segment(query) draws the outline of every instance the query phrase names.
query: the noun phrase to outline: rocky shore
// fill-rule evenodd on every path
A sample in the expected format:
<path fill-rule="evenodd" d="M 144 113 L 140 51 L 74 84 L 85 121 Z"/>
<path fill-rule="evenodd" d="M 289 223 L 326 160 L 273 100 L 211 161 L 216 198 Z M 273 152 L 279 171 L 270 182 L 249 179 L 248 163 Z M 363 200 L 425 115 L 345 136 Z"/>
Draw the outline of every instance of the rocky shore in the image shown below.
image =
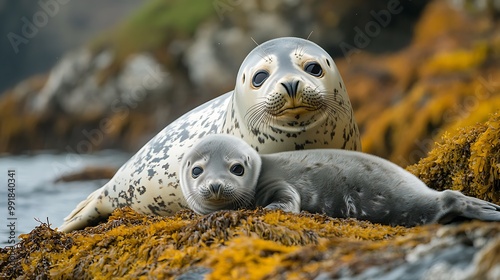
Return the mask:
<path fill-rule="evenodd" d="M 102 39 L 69 55 L 46 76 L 38 76 L 19 85 L 0 97 L 0 153 L 16 153 L 48 148 L 85 153 L 109 147 L 135 150 L 173 119 L 198 104 L 231 89 L 238 64 L 253 46 L 244 40 L 252 35 L 259 41 L 279 36 L 297 36 L 297 30 L 307 35 L 313 30 L 312 40 L 337 55 L 336 61 L 349 93 L 362 134 L 363 151 L 384 157 L 406 168 L 435 190 L 453 189 L 500 205 L 500 25 L 497 9 L 491 6 L 451 5 L 451 1 L 432 1 L 416 8 L 418 16 L 406 43 L 401 43 L 389 52 L 380 54 L 380 37 L 366 35 L 366 25 L 377 20 L 374 16 L 348 21 L 343 17 L 361 4 L 356 1 L 333 8 L 323 2 L 312 0 L 306 8 L 290 0 L 280 6 L 251 1 L 243 2 L 229 10 L 190 10 L 192 20 L 166 29 L 140 25 L 142 19 L 165 7 L 158 1 L 151 1 L 151 5 L 109 40 Z M 0 248 L 0 279 L 106 279 L 114 277 L 133 278 L 219 279 L 500 279 L 500 224 L 472 221 L 447 225 L 430 225 L 411 228 L 382 226 L 363 221 L 338 219 L 305 213 L 295 214 L 261 210 L 223 211 L 204 216 L 185 210 L 172 217 L 147 217 L 126 209 L 117 209 L 108 221 L 97 226 L 66 234 L 43 222 L 13 247 Z M 394 25 L 405 26 L 399 17 L 411 10 L 401 1 L 402 12 L 397 13 L 399 6 L 391 6 L 391 23 L 386 26 L 397 34 L 398 30 Z M 165 32 L 173 37 L 142 39 L 128 45 L 125 35 L 158 34 Z M 389 9 L 387 1 L 369 1 L 364 15 Z M 303 11 L 295 22 L 289 22 L 288 12 L 299 8 Z M 367 46 L 362 46 L 358 29 L 365 33 Z M 181 2 L 173 1 L 169 9 L 182 8 Z M 349 26 L 349 32 L 334 31 L 345 25 Z M 206 63 L 200 64 L 200 58 L 207 58 Z M 273 25 L 272 31 L 263 27 Z"/>
<path fill-rule="evenodd" d="M 239 64 L 254 45 L 250 37 L 260 42 L 279 36 L 300 36 L 296 30 L 313 31 L 310 39 L 322 46 L 334 56 L 349 93 L 362 134 L 363 151 L 384 157 L 405 167 L 424 157 L 445 130 L 485 121 L 499 107 L 500 31 L 496 9 L 451 5 L 451 1 L 432 1 L 413 6 L 412 2 L 402 2 L 389 10 L 386 1 L 373 1 L 369 6 L 356 2 L 331 7 L 321 1 L 312 1 L 307 5 L 289 3 L 281 5 L 258 5 L 250 0 L 224 12 L 221 20 L 212 6 L 185 15 L 188 20 L 180 26 L 165 19 L 164 27 L 176 32 L 162 32 L 149 25 L 145 18 L 151 19 L 161 9 L 165 10 L 165 17 L 170 19 L 176 10 L 185 10 L 180 1 L 165 7 L 160 1 L 153 1 L 110 36 L 105 36 L 80 49 L 70 53 L 48 74 L 33 77 L 0 96 L 0 153 L 19 153 L 42 149 L 55 149 L 63 152 L 88 153 L 107 148 L 119 148 L 134 152 L 154 134 L 180 115 L 199 104 L 232 89 Z M 293 9 L 302 9 L 304 15 L 298 19 L 285 16 Z M 370 37 L 365 29 L 375 26 L 379 32 Z M 266 23 L 276 26 L 271 30 L 260 26 Z M 350 20 L 353 11 L 359 12 L 359 16 Z M 382 14 L 386 16 L 386 22 L 381 19 Z M 398 40 L 385 40 L 386 36 Z"/>
<path fill-rule="evenodd" d="M 270 279 L 416 279 L 498 279 L 500 275 L 500 221 L 491 223 L 474 221 L 448 225 L 432 225 L 410 228 L 385 226 L 352 219 L 337 219 L 305 213 L 298 214 L 259 210 L 220 211 L 202 217 L 187 209 L 171 217 L 144 216 L 126 208 L 116 210 L 108 222 L 68 234 L 59 232 L 46 223 L 42 223 L 30 233 L 21 236 L 22 241 L 17 246 L 0 249 L 0 277 L 8 279 L 18 278 L 69 279 L 105 279 L 113 277 L 137 278 L 152 275 L 157 278 L 196 279 Z M 500 166 L 500 116 L 496 113 L 485 123 L 450 132 L 423 160 L 408 169 L 436 189 L 456 188 L 467 194 L 500 204 L 499 174 Z"/>

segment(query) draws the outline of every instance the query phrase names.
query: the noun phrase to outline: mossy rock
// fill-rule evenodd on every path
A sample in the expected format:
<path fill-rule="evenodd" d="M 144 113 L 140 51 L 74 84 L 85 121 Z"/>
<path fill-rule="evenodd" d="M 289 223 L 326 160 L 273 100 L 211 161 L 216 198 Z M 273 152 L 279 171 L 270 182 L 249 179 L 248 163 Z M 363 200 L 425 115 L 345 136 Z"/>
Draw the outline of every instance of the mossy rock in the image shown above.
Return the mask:
<path fill-rule="evenodd" d="M 323 215 L 304 213 L 298 214 L 261 210 L 220 211 L 203 217 L 188 210 L 182 211 L 171 217 L 150 217 L 139 214 L 128 208 L 115 210 L 107 223 L 66 234 L 53 230 L 45 222 L 28 234 L 21 235 L 21 242 L 14 247 L 0 249 L 0 278 L 102 279 L 114 277 L 145 278 L 152 275 L 158 278 L 169 278 L 182 276 L 199 278 L 203 275 L 210 279 L 312 279 L 319 276 L 334 278 L 347 275 L 383 274 L 409 271 L 413 273 L 415 269 L 434 271 L 425 258 L 443 258 L 458 247 L 468 252 L 472 268 L 468 270 L 474 278 L 483 278 L 495 273 L 493 268 L 500 260 L 496 251 L 500 245 L 500 223 L 470 222 L 452 226 L 430 225 L 411 228 L 386 226 L 352 219 L 335 219 Z M 445 134 L 442 141 L 419 163 L 407 168 L 430 186 L 438 190 L 456 189 L 470 195 L 500 204 L 500 114 L 496 113 L 486 122 L 455 130 Z"/>
<path fill-rule="evenodd" d="M 103 279 L 120 277 L 129 278 L 173 278 L 181 276 L 199 278 L 204 275 L 209 279 L 312 279 L 319 276 L 325 279 L 362 275 L 366 278 L 377 277 L 381 278 L 388 273 L 394 273 L 403 278 L 414 273 L 455 273 L 463 270 L 464 263 L 470 267 L 466 270 L 471 279 L 487 278 L 494 279 L 500 275 L 492 268 L 500 263 L 497 251 L 500 246 L 500 223 L 468 222 L 456 225 L 430 225 L 410 228 L 385 226 L 352 219 L 335 219 L 323 215 L 304 213 L 297 214 L 261 210 L 220 211 L 202 217 L 189 210 L 182 211 L 171 217 L 145 216 L 125 208 L 115 210 L 107 223 L 66 234 L 53 230 L 45 222 L 28 234 L 21 235 L 21 242 L 13 247 L 0 249 L 0 278 Z M 469 195 L 499 203 L 500 133 L 500 113 L 491 116 L 488 121 L 447 133 L 428 157 L 407 168 L 435 189 L 457 189 Z M 449 263 L 447 269 L 433 265 L 441 262 Z M 460 264 L 455 270 L 450 258 Z"/>
<path fill-rule="evenodd" d="M 427 156 L 416 164 L 408 167 L 407 170 L 411 172 L 420 178 L 429 186 L 438 190 L 451 189 L 458 190 L 467 195 L 477 197 L 500 205 L 500 115 L 497 111 L 487 122 L 454 130 L 443 135 L 442 140 Z"/>
<path fill-rule="evenodd" d="M 378 155 L 404 167 L 417 162 L 433 148 L 433 139 L 452 129 L 484 121 L 500 107 L 499 86 L 500 72 L 499 21 L 487 14 L 469 14 L 464 10 L 455 8 L 445 1 L 433 1 L 426 8 L 415 27 L 412 43 L 401 51 L 378 56 L 361 52 L 350 57 L 350 61 L 336 60 L 352 100 L 356 118 L 362 132 L 362 147 L 364 152 Z"/>
<path fill-rule="evenodd" d="M 418 253 L 418 246 L 425 245 L 434 248 L 433 242 L 437 244 L 438 251 L 460 246 L 468 246 L 479 252 L 490 251 L 496 235 L 500 234 L 500 223 L 473 222 L 442 228 L 439 224 L 410 228 L 385 226 L 352 219 L 336 219 L 324 216 L 305 213 L 297 214 L 285 213 L 278 210 L 271 211 L 257 210 L 221 211 L 202 216 L 185 209 L 172 217 L 150 217 L 139 214 L 128 208 L 115 210 L 107 223 L 66 234 L 54 230 L 44 222 L 30 233 L 21 236 L 22 241 L 15 247 L 0 249 L 0 278 L 6 279 L 21 278 L 61 279 L 160 278 L 193 277 L 193 279 L 285 279 L 312 279 L 318 276 L 338 277 L 345 274 L 382 273 L 396 267 L 411 266 L 408 256 Z M 440 244 L 446 239 L 447 245 Z"/>
<path fill-rule="evenodd" d="M 362 221 L 337 219 L 305 213 L 296 215 L 279 211 L 250 210 L 234 211 L 221 211 L 205 216 L 196 215 L 191 211 L 182 211 L 172 217 L 149 217 L 141 215 L 128 208 L 115 210 L 107 223 L 91 228 L 66 234 L 53 230 L 44 222 L 30 233 L 21 236 L 21 243 L 10 249 L 0 250 L 0 276 L 11 278 L 22 276 L 30 278 L 43 275 L 56 279 L 63 278 L 87 279 L 92 278 L 131 277 L 152 274 L 159 278 L 176 276 L 190 271 L 195 267 L 204 267 L 210 270 L 214 279 L 224 276 L 247 277 L 258 279 L 268 274 L 291 265 L 295 258 L 301 258 L 300 250 L 311 250 L 310 245 L 326 251 L 325 242 L 334 243 L 338 246 L 345 242 L 352 246 L 374 250 L 386 245 L 396 238 L 426 231 L 423 227 L 408 228 L 377 225 Z M 353 251 L 346 249 L 341 254 L 346 259 L 352 258 Z"/>

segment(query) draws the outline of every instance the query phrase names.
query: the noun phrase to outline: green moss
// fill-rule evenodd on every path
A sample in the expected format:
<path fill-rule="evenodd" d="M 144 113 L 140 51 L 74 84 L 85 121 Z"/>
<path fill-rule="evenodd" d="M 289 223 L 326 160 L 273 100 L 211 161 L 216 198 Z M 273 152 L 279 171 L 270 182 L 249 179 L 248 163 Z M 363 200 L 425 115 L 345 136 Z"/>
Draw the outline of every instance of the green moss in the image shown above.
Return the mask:
<path fill-rule="evenodd" d="M 111 46 L 116 56 L 116 60 L 123 60 L 129 55 L 136 52 L 147 51 L 153 52 L 167 45 L 171 40 L 185 38 L 192 36 L 199 24 L 205 20 L 213 16 L 215 11 L 211 1 L 197 0 L 188 1 L 174 0 L 150 0 L 135 14 L 120 26 L 113 30 L 105 33 L 91 44 L 91 47 L 95 52 L 107 46 Z"/>
<path fill-rule="evenodd" d="M 138 13 L 130 19 L 127 26 L 139 31 L 158 30 L 167 28 L 171 28 L 188 33 L 194 32 L 200 22 L 214 13 L 213 3 L 209 1 L 199 0 L 186 1 L 176 0 L 171 0 L 167 1 L 163 0 L 152 0 Z"/>
<path fill-rule="evenodd" d="M 196 0 L 189 1 L 175 0 L 150 0 L 135 14 L 119 26 L 103 34 L 90 43 L 90 49 L 95 53 L 105 49 L 109 49 L 113 51 L 113 60 L 108 67 L 102 70 L 98 76 L 98 83 L 102 84 L 108 79 L 116 75 L 120 71 L 125 60 L 132 54 L 143 52 L 149 52 L 156 56 L 157 60 L 168 68 L 174 68 L 177 59 L 167 51 L 169 43 L 175 40 L 190 39 L 201 23 L 214 16 L 215 12 L 212 1 Z"/>

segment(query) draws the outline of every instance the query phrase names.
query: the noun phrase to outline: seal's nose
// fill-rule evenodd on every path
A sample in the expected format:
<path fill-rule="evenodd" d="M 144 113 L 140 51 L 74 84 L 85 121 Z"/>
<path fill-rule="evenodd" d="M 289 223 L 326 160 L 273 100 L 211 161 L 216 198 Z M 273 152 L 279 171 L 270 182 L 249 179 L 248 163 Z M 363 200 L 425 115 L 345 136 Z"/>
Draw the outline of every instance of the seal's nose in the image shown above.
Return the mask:
<path fill-rule="evenodd" d="M 281 84 L 285 89 L 290 97 L 294 98 L 296 96 L 298 89 L 299 84 L 299 80 L 291 80 L 293 81 L 283 82 Z"/>
<path fill-rule="evenodd" d="M 210 191 L 214 194 L 219 194 L 219 192 L 221 188 L 222 187 L 220 183 L 213 183 L 209 185 L 209 187 Z"/>

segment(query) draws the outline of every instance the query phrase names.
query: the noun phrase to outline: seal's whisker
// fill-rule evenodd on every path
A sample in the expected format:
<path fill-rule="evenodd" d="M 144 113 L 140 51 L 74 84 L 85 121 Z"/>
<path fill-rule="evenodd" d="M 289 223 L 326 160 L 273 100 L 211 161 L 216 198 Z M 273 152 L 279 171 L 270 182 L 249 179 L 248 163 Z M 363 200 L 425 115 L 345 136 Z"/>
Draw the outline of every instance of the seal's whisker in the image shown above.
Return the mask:
<path fill-rule="evenodd" d="M 202 153 L 198 150 L 194 148 L 193 150 L 195 153 L 206 161 L 207 159 L 205 155 L 202 154 L 204 153 Z"/>
<path fill-rule="evenodd" d="M 185 198 L 189 206 L 190 205 L 197 205 L 199 204 L 198 201 L 200 198 L 200 197 L 196 191 L 189 191 L 189 192 L 185 194 Z"/>
<path fill-rule="evenodd" d="M 326 94 L 324 97 L 324 105 L 325 105 L 327 109 L 337 111 L 345 115 L 345 116 L 349 116 L 349 115 L 351 111 L 351 106 L 349 102 L 347 100 L 347 102 L 343 99 L 331 94 Z"/>
<path fill-rule="evenodd" d="M 245 201 L 242 197 L 238 195 L 239 196 L 234 195 L 236 196 L 232 196 L 233 202 L 232 204 L 234 209 L 236 209 L 244 207 Z"/>
<path fill-rule="evenodd" d="M 262 131 L 268 131 L 272 125 L 276 120 L 276 116 L 272 115 L 273 114 L 266 113 L 263 117 L 263 119 L 259 125 L 263 127 Z"/>
<path fill-rule="evenodd" d="M 265 105 L 265 101 L 261 101 L 263 102 L 259 102 L 249 108 L 249 109 L 245 115 L 245 119 L 246 117 L 246 116 L 250 114 L 251 115 L 257 113 L 254 111 L 258 111 L 259 109 L 259 108 L 267 106 Z"/>
<path fill-rule="evenodd" d="M 268 62 L 268 63 L 272 61 L 272 60 L 264 51 L 264 54 L 260 54 L 258 53 L 256 54 L 264 60 L 264 61 Z"/>
<path fill-rule="evenodd" d="M 299 43 L 297 43 L 297 45 L 295 49 L 294 54 L 297 58 L 302 58 L 303 55 L 305 51 L 304 49 L 304 45 Z"/>
<path fill-rule="evenodd" d="M 248 111 L 245 116 L 250 127 L 254 129 L 260 129 L 260 127 L 265 123 L 265 119 L 269 116 L 265 102 L 259 102 L 251 107 Z"/>
<path fill-rule="evenodd" d="M 250 37 L 253 42 L 257 45 L 257 49 L 263 53 L 264 55 L 259 54 L 257 53 L 263 60 L 269 63 L 272 62 L 272 57 L 255 41 L 253 37 Z"/>
<path fill-rule="evenodd" d="M 245 191 L 238 194 L 239 195 L 234 195 L 231 197 L 234 201 L 233 204 L 235 208 L 235 209 L 248 207 L 252 205 L 253 203 L 254 198 L 254 194 Z"/>
<path fill-rule="evenodd" d="M 327 104 L 325 106 L 327 113 L 331 115 L 332 118 L 338 117 L 339 114 L 341 114 L 345 116 L 349 116 L 349 111 L 344 108 L 346 107 L 334 104 Z"/>
<path fill-rule="evenodd" d="M 350 104 L 346 103 L 343 99 L 337 100 L 327 100 L 329 99 L 333 99 L 331 98 L 326 97 L 325 100 L 326 105 L 333 108 L 341 109 L 343 111 L 341 112 L 348 113 L 350 110 Z"/>
<path fill-rule="evenodd" d="M 314 31 L 315 30 L 312 30 L 307 37 L 306 40 L 309 40 Z"/>
<path fill-rule="evenodd" d="M 257 45 L 255 46 L 259 46 L 259 45 L 253 37 L 250 37 L 252 41 Z"/>

